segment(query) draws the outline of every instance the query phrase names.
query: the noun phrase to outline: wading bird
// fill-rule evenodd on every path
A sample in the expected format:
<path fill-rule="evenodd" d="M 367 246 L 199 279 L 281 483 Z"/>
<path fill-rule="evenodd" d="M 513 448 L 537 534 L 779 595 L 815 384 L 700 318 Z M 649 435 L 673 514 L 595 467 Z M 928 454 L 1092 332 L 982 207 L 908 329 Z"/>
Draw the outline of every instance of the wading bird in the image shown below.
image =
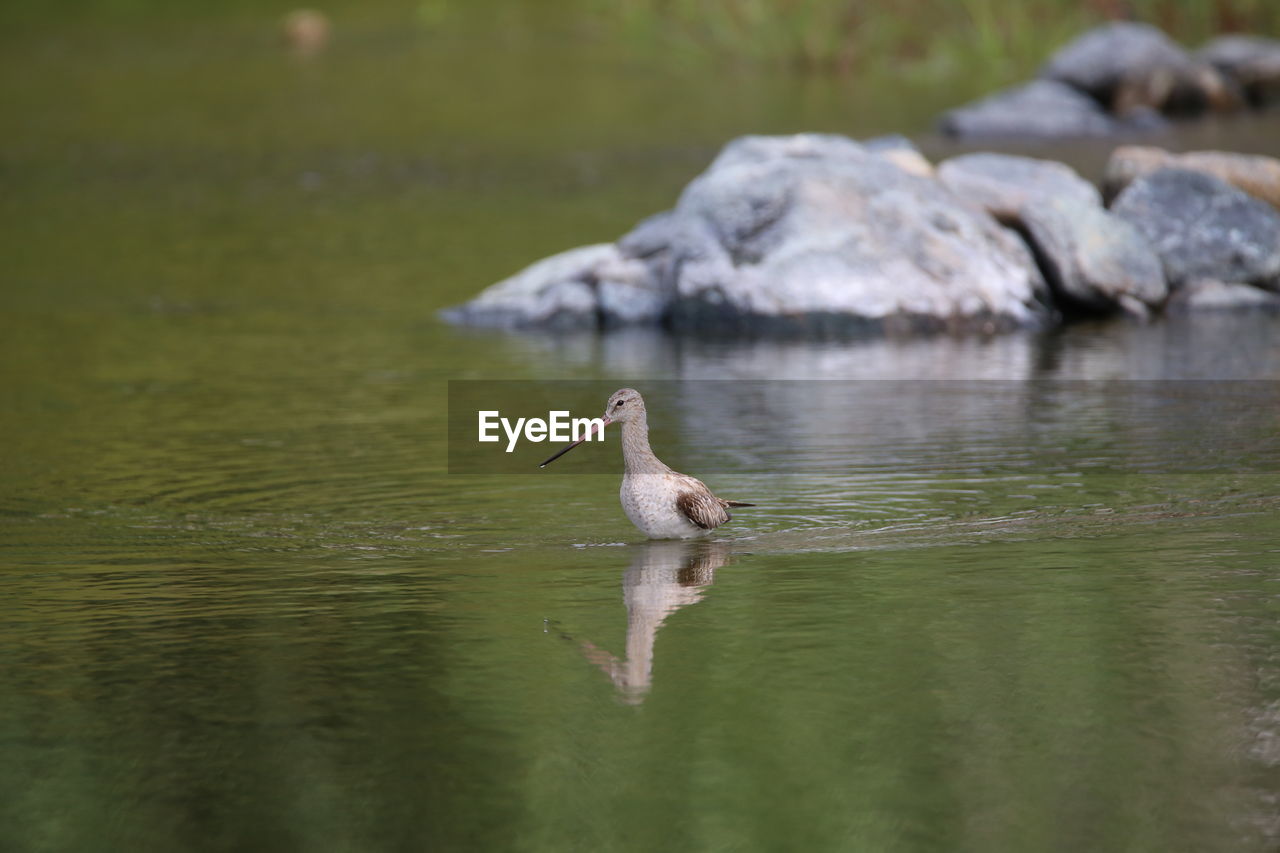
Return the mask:
<path fill-rule="evenodd" d="M 650 448 L 645 402 L 635 389 L 625 388 L 617 391 L 608 399 L 602 425 L 621 424 L 624 471 L 620 492 L 622 508 L 631 522 L 651 539 L 682 539 L 704 535 L 731 519 L 729 507 L 749 507 L 755 504 L 722 499 L 716 496 L 700 480 L 673 470 L 659 460 Z M 586 436 L 568 445 L 541 464 L 543 468 L 593 436 L 594 427 Z"/>

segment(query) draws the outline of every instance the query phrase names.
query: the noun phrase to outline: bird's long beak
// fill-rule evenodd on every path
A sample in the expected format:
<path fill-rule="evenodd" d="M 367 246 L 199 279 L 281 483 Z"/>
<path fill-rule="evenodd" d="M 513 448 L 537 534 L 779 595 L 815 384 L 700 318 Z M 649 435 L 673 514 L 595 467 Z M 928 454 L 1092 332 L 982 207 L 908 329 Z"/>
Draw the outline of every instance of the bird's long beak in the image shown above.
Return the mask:
<path fill-rule="evenodd" d="M 592 437 L 597 428 L 593 425 L 592 429 L 583 437 L 569 444 L 544 461 L 538 466 L 541 468 L 545 467 L 554 461 L 586 441 Z M 599 429 L 603 433 L 603 428 L 612 423 L 612 419 L 607 416 L 603 418 L 603 426 Z"/>

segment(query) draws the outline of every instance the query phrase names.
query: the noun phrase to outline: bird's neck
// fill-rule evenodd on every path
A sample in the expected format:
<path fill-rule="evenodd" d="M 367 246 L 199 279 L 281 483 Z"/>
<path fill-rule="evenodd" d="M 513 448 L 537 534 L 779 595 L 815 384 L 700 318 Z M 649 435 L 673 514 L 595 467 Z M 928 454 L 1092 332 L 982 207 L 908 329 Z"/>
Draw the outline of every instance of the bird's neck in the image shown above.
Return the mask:
<path fill-rule="evenodd" d="M 655 473 L 666 470 L 666 466 L 653 454 L 649 443 L 647 418 L 622 423 L 622 442 L 625 472 L 630 473 Z"/>

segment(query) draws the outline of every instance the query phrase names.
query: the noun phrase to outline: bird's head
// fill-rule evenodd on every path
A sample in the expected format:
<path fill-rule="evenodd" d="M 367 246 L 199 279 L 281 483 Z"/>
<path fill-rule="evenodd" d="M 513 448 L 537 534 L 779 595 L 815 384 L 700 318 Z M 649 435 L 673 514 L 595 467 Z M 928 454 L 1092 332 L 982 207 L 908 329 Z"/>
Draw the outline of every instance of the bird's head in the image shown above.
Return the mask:
<path fill-rule="evenodd" d="M 628 388 L 623 388 L 613 393 L 607 402 L 604 414 L 605 423 L 623 423 L 642 420 L 646 417 L 646 412 L 644 400 L 638 391 Z"/>
<path fill-rule="evenodd" d="M 645 422 L 647 416 L 643 399 L 635 389 L 623 388 L 613 393 L 607 402 L 605 412 L 600 424 L 596 424 L 587 434 L 566 446 L 542 463 L 539 467 L 545 467 L 569 451 L 591 438 L 598 429 L 603 435 L 603 428 L 614 423 Z"/>

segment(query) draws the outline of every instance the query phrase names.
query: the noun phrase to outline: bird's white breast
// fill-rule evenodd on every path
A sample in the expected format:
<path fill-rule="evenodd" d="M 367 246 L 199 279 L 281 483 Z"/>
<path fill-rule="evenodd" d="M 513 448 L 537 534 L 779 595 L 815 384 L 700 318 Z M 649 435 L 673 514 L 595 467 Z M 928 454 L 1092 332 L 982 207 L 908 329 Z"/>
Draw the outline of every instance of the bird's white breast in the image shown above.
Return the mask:
<path fill-rule="evenodd" d="M 677 507 L 676 499 L 682 488 L 677 476 L 672 473 L 648 474 L 628 474 L 623 477 L 620 493 L 620 499 L 625 513 L 634 525 L 651 538 L 690 538 L 704 535 L 709 532 L 692 523 Z"/>

